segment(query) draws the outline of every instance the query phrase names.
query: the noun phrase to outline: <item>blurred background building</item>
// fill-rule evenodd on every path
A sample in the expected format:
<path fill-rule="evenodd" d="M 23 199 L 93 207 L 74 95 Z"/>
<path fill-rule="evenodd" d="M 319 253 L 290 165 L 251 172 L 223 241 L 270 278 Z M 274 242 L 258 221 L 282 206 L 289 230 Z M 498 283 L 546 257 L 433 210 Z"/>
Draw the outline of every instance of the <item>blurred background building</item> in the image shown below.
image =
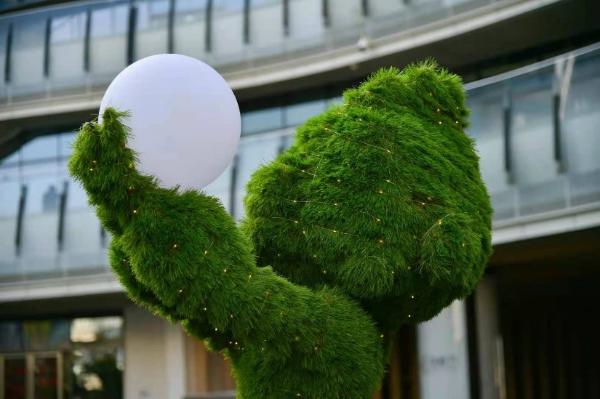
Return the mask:
<path fill-rule="evenodd" d="M 101 227 L 81 188 L 68 177 L 66 166 L 76 128 L 96 114 L 104 90 L 115 75 L 133 61 L 155 53 L 176 52 L 196 57 L 216 67 L 236 90 L 243 116 L 243 136 L 234 164 L 206 190 L 220 197 L 234 218 L 243 218 L 244 185 L 254 170 L 290 145 L 295 126 L 340 100 L 342 90 L 359 82 L 380 66 L 400 66 L 431 55 L 465 79 L 472 116 L 469 131 L 481 156 L 481 169 L 493 200 L 495 253 L 476 293 L 462 302 L 456 302 L 430 322 L 401 330 L 379 398 L 426 399 L 600 398 L 600 331 L 597 306 L 600 302 L 600 17 L 600 5 L 595 0 L 148 0 L 72 1 L 9 0 L 0 2 L 0 399 L 122 399 L 233 398 L 235 388 L 225 363 L 218 355 L 207 353 L 201 342 L 186 337 L 181 330 L 131 304 L 108 268 L 106 250 L 110 239 Z"/>

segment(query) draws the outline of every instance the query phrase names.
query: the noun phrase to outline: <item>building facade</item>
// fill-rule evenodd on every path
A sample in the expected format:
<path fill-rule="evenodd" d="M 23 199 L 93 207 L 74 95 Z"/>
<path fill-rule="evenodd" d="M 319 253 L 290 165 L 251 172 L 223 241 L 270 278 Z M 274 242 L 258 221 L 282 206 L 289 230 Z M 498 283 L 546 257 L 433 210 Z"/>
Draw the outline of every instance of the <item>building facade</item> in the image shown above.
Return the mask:
<path fill-rule="evenodd" d="M 483 280 L 471 297 L 455 302 L 432 321 L 400 331 L 379 398 L 511 399 L 516 398 L 600 398 L 599 324 L 594 307 L 600 299 L 600 77 L 600 7 L 594 0 L 158 0 L 54 1 L 4 1 L 0 7 L 0 399 L 151 398 L 233 398 L 236 390 L 225 361 L 176 327 L 131 304 L 108 268 L 107 249 L 110 238 L 100 225 L 80 186 L 69 178 L 66 167 L 76 128 L 96 114 L 104 90 L 117 73 L 133 61 L 157 53 L 175 52 L 196 57 L 219 69 L 235 91 L 242 111 L 242 139 L 233 164 L 205 190 L 219 197 L 235 219 L 242 219 L 245 184 L 258 166 L 270 161 L 291 144 L 295 127 L 341 100 L 342 89 L 353 86 L 381 66 L 399 66 L 431 56 L 465 79 L 471 115 L 470 133 L 481 157 L 481 171 L 494 205 L 493 242 L 496 249 Z"/>

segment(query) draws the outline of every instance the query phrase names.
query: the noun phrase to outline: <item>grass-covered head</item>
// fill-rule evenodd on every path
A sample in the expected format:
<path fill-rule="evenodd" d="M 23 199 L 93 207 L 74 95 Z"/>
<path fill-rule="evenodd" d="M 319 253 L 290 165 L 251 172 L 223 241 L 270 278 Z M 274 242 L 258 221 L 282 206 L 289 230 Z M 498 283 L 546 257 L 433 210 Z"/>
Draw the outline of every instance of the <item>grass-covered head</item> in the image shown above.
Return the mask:
<path fill-rule="evenodd" d="M 429 61 L 400 71 L 394 68 L 379 71 L 360 86 L 344 93 L 344 103 L 312 119 L 298 129 L 293 146 L 254 174 L 248 186 L 244 229 L 252 238 L 259 264 L 269 265 L 292 281 L 312 287 L 326 285 L 334 287 L 360 301 L 383 329 L 395 329 L 402 323 L 429 319 L 454 300 L 471 292 L 481 275 L 490 254 L 491 209 L 488 195 L 480 176 L 478 161 L 472 141 L 465 133 L 468 111 L 465 107 L 465 96 L 460 79 Z"/>

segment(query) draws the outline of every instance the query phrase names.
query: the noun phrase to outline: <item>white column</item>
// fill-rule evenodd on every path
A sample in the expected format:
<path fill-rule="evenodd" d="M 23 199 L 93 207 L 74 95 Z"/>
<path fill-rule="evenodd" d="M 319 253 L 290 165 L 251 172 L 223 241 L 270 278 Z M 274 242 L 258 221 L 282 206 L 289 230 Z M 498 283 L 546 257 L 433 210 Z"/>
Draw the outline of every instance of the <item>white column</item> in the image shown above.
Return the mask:
<path fill-rule="evenodd" d="M 502 341 L 498 320 L 497 292 L 494 279 L 489 276 L 485 276 L 480 282 L 475 293 L 475 313 L 477 337 L 477 343 L 479 363 L 480 389 L 480 397 L 483 399 L 504 399 L 506 395 Z"/>
<path fill-rule="evenodd" d="M 124 309 L 125 321 L 124 348 L 125 352 L 124 387 L 125 399 L 162 399 L 167 398 L 167 388 L 170 382 L 167 375 L 168 365 L 166 361 L 166 322 L 144 310 L 136 306 L 132 305 Z"/>
<path fill-rule="evenodd" d="M 418 326 L 418 344 L 421 399 L 428 399 L 444 398 L 451 399 L 468 399 L 470 395 L 467 337 L 466 333 L 466 325 L 465 304 L 461 301 L 455 301 L 433 319 Z"/>
<path fill-rule="evenodd" d="M 166 321 L 165 330 L 165 337 L 166 359 L 165 367 L 167 372 L 166 378 L 168 382 L 167 387 L 167 399 L 182 399 L 186 392 L 185 381 L 186 383 L 185 354 L 185 340 L 184 333 L 180 326 L 171 324 Z"/>

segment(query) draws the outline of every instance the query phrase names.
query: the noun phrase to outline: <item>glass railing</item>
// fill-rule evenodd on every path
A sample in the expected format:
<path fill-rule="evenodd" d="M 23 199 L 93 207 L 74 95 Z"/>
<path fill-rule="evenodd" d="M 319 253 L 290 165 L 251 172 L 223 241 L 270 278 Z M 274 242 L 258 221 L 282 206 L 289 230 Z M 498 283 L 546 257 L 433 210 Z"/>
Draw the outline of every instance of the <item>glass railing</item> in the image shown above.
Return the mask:
<path fill-rule="evenodd" d="M 101 91 L 128 63 L 153 54 L 171 52 L 189 55 L 205 61 L 222 72 L 245 69 L 262 64 L 355 44 L 363 37 L 375 38 L 417 27 L 491 3 L 498 4 L 498 0 L 353 0 L 230 0 L 113 0 L 109 1 L 75 2 L 0 16 L 0 106 L 25 100 Z"/>
<path fill-rule="evenodd" d="M 80 186 L 68 176 L 66 162 L 73 137 L 72 133 L 37 137 L 0 163 L 0 281 L 27 280 L 33 278 L 68 276 L 102 272 L 107 272 L 106 251 L 108 237 L 102 230 L 93 210 L 88 205 L 86 195 Z"/>
<path fill-rule="evenodd" d="M 508 221 L 541 214 L 600 203 L 600 113 L 600 46 L 595 45 L 583 50 L 503 75 L 467 85 L 469 104 L 472 112 L 469 132 L 475 139 L 481 159 L 481 171 L 492 198 L 496 221 Z"/>
<path fill-rule="evenodd" d="M 547 218 L 557 213 L 568 213 L 600 206 L 600 80 L 600 44 L 505 74 L 467 84 L 468 102 L 472 112 L 468 133 L 474 138 L 481 160 L 481 171 L 492 198 L 495 226 L 522 222 L 531 217 Z M 0 281 L 107 272 L 106 249 L 109 239 L 101 228 L 80 187 L 67 176 L 66 168 L 73 132 L 35 138 L 0 163 Z M 270 161 L 291 144 L 295 127 L 341 99 L 336 97 L 245 112 L 242 116 L 243 136 L 233 164 L 204 191 L 220 198 L 225 207 L 238 220 L 242 218 L 246 183 L 256 168 Z"/>

